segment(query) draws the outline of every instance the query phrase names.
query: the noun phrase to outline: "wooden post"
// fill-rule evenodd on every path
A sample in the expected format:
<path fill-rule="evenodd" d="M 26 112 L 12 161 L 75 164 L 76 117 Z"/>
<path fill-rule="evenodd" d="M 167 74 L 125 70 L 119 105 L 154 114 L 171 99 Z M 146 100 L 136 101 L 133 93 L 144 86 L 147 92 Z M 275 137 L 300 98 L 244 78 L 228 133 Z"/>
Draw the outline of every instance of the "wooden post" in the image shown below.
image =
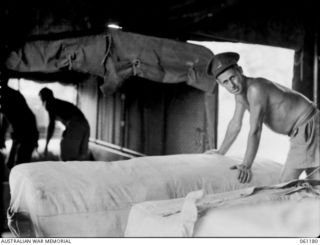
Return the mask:
<path fill-rule="evenodd" d="M 4 221 L 3 212 L 4 207 L 3 204 L 4 197 L 3 192 L 4 173 L 4 170 L 5 158 L 2 153 L 1 151 L 0 154 L 0 165 L 1 163 L 0 170 L 0 237 L 2 237 Z M 3 82 L 1 74 L 2 72 L 0 69 L 0 110 L 2 106 L 1 103 L 3 101 L 1 101 Z M 0 119 L 0 123 L 2 124 L 3 119 L 1 114 Z"/>
<path fill-rule="evenodd" d="M 319 70 L 318 63 L 319 58 L 318 51 L 318 31 L 316 28 L 315 32 L 314 43 L 314 49 L 313 74 L 313 99 L 316 105 L 318 109 L 320 105 L 319 98 L 319 92 L 318 75 L 318 68 Z"/>
<path fill-rule="evenodd" d="M 205 100 L 206 120 L 207 127 L 206 129 L 208 140 L 208 145 L 203 146 L 205 147 L 204 151 L 210 149 L 217 148 L 218 132 L 217 133 L 218 123 L 218 87 L 216 84 L 216 88 L 214 93 L 212 94 L 206 93 L 205 96 Z"/>

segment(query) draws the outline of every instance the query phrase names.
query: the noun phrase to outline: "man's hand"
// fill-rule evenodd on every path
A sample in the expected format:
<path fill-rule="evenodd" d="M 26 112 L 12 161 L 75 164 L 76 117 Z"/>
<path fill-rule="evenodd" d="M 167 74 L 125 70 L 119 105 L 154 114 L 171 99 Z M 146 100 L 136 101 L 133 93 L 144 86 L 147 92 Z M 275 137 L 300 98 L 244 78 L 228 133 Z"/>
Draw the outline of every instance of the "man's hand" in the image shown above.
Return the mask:
<path fill-rule="evenodd" d="M 217 154 L 222 155 L 219 151 L 218 149 L 210 149 L 212 150 L 205 151 L 204 154 Z"/>
<path fill-rule="evenodd" d="M 237 177 L 241 184 L 242 183 L 248 183 L 250 182 L 252 177 L 252 173 L 250 167 L 244 164 L 239 164 L 241 165 L 235 165 L 229 168 L 233 170 L 237 169 L 238 171 L 238 177 Z"/>

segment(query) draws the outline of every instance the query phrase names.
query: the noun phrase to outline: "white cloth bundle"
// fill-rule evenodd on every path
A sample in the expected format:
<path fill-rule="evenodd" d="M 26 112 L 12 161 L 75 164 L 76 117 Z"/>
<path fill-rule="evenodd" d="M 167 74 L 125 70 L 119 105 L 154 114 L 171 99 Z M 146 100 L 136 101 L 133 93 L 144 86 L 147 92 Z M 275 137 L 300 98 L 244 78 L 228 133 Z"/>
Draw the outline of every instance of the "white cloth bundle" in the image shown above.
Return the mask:
<path fill-rule="evenodd" d="M 135 204 L 151 200 L 161 200 L 185 197 L 189 192 L 201 189 L 206 193 L 216 193 L 244 188 L 250 186 L 270 185 L 277 183 L 282 167 L 279 163 L 263 161 L 256 161 L 253 167 L 253 177 L 250 184 L 240 184 L 236 177 L 238 172 L 229 169 L 232 165 L 240 163 L 239 161 L 225 156 L 201 154 L 189 154 L 185 155 L 179 155 L 144 157 L 121 161 L 109 162 L 43 162 L 23 164 L 17 166 L 12 169 L 10 177 L 11 201 L 9 212 L 9 227 L 17 236 L 74 237 L 112 237 L 123 236 L 130 208 Z"/>
<path fill-rule="evenodd" d="M 253 187 L 224 193 L 203 196 L 203 191 L 197 191 L 189 193 L 186 198 L 161 201 L 150 201 L 135 205 L 130 212 L 125 236 L 130 237 L 189 237 L 193 236 L 198 237 L 315 237 L 319 235 L 320 227 L 319 216 L 320 218 L 320 181 L 315 181 L 311 182 L 300 180 L 291 182 L 282 185 L 256 188 Z"/>

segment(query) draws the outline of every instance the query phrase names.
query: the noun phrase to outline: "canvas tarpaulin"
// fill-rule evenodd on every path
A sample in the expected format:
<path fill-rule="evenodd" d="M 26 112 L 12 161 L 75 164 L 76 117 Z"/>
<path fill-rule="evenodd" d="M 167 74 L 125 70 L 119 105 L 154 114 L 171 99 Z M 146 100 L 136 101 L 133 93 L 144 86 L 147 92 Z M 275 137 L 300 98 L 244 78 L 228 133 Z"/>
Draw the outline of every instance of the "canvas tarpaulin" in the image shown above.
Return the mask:
<path fill-rule="evenodd" d="M 208 92 L 212 92 L 214 87 L 214 79 L 207 74 L 207 67 L 213 55 L 210 50 L 201 46 L 161 38 L 145 36 L 116 30 L 112 30 L 105 34 L 95 35 L 57 40 L 41 40 L 26 42 L 24 46 L 11 52 L 6 61 L 6 66 L 9 70 L 22 73 L 54 73 L 69 70 L 103 77 L 104 83 L 101 87 L 102 91 L 106 93 L 112 92 L 121 85 L 123 81 L 132 76 L 138 76 L 153 81 L 167 83 L 174 83 L 185 82 L 194 87 Z"/>

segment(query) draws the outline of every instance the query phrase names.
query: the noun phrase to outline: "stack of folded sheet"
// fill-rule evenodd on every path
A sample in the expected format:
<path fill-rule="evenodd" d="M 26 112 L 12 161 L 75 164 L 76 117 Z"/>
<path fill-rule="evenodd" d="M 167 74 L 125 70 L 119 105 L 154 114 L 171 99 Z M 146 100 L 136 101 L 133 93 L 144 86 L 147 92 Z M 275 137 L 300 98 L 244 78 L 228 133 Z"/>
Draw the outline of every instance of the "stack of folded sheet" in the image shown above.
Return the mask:
<path fill-rule="evenodd" d="M 253 177 L 251 183 L 241 184 L 237 179 L 237 171 L 229 169 L 232 165 L 241 163 L 240 161 L 226 156 L 202 154 L 185 154 L 178 155 L 143 157 L 120 161 L 108 162 L 43 162 L 23 164 L 17 166 L 12 169 L 10 176 L 11 201 L 8 213 L 9 227 L 16 236 L 25 237 L 120 237 L 124 235 L 130 209 L 135 204 L 146 201 L 171 199 L 185 197 L 189 192 L 201 189 L 206 193 L 218 193 L 235 190 L 252 186 L 270 185 L 278 183 L 279 175 L 281 171 L 282 165 L 271 161 L 261 160 L 256 160 L 253 166 Z"/>
<path fill-rule="evenodd" d="M 204 195 L 202 190 L 189 193 L 186 198 L 170 200 L 144 202 L 136 205 L 131 209 L 125 234 L 128 237 L 241 237 L 318 237 L 320 229 L 320 181 L 313 180 L 296 180 L 290 182 L 271 186 L 259 187 L 252 187 L 218 194 Z"/>

